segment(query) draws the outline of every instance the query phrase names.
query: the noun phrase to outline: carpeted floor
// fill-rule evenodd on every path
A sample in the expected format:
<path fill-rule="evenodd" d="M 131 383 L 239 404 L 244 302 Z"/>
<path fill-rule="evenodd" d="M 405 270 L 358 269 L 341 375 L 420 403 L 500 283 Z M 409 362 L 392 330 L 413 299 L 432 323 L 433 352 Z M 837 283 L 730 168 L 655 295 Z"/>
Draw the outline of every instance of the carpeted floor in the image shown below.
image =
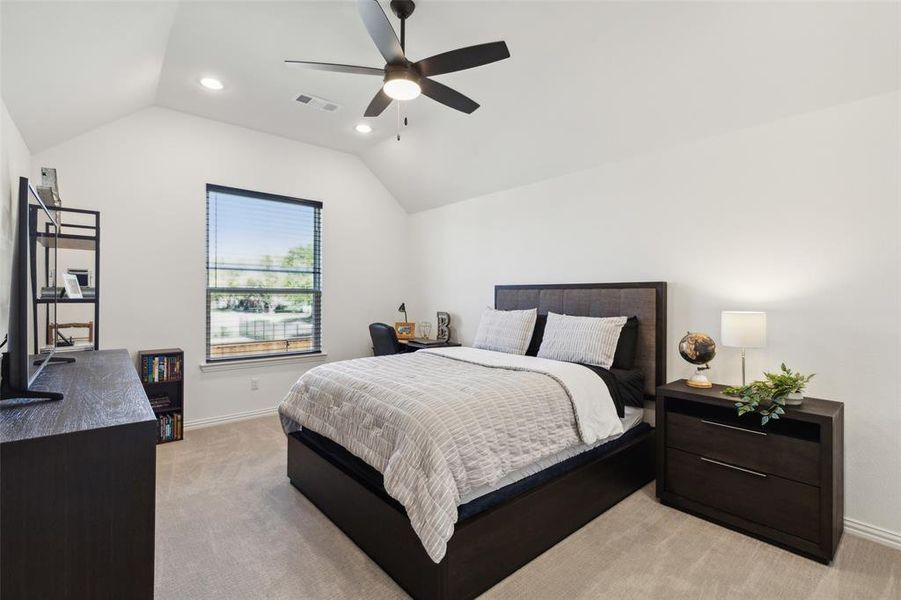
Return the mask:
<path fill-rule="evenodd" d="M 157 599 L 346 598 L 403 598 L 403 592 L 342 533 L 289 484 L 285 474 L 286 442 L 274 416 L 188 432 L 184 441 L 158 447 L 156 574 Z M 604 514 L 486 593 L 485 598 L 548 599 L 552 598 L 683 599 L 897 599 L 901 598 L 901 552 L 846 534 L 831 568 L 657 504 L 649 485 Z"/>

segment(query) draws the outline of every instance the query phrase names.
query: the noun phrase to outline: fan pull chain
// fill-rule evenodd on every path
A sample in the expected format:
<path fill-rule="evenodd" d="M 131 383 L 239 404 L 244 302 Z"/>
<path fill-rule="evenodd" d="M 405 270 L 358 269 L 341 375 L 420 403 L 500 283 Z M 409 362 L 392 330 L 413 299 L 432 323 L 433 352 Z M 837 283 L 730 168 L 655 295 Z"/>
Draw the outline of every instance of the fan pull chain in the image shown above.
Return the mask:
<path fill-rule="evenodd" d="M 401 127 L 401 118 L 400 111 L 401 113 L 400 101 L 398 101 L 397 104 L 396 134 L 396 140 L 399 141 L 401 140 L 401 133 L 400 135 Z M 403 127 L 407 127 L 409 123 L 408 124 L 408 119 L 405 115 L 403 118 Z"/>

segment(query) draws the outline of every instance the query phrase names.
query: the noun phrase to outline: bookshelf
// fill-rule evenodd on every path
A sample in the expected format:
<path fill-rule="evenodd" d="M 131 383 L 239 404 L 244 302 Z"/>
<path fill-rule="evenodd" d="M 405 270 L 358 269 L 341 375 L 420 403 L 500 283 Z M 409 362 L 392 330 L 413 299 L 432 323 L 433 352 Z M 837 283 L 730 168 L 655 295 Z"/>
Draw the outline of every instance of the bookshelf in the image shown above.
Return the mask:
<path fill-rule="evenodd" d="M 100 211 L 58 206 L 47 206 L 54 213 L 59 225 L 58 231 L 54 232 L 50 223 L 43 223 L 43 229 L 38 227 L 38 206 L 30 205 L 32 227 L 29 233 L 31 249 L 30 254 L 33 341 L 35 354 L 39 353 L 43 345 L 56 346 L 58 350 L 99 350 L 100 310 Z M 72 328 L 56 313 L 57 305 L 91 304 L 92 318 L 89 337 L 76 343 L 73 335 L 66 336 L 62 331 Z M 84 298 L 70 298 L 63 295 L 57 254 L 59 250 L 81 252 L 66 255 L 66 264 L 84 267 L 86 281 L 81 286 Z M 54 322 L 54 327 L 44 327 L 46 334 L 42 345 L 39 336 L 39 321 L 45 323 Z M 84 313 L 75 312 L 77 322 L 86 322 L 89 317 Z M 38 270 L 39 258 L 43 268 Z M 68 308 L 64 314 L 72 314 Z M 86 267 L 92 267 L 93 273 Z"/>
<path fill-rule="evenodd" d="M 138 370 L 142 383 L 158 423 L 157 444 L 183 440 L 184 378 L 184 352 L 179 348 L 168 349 L 143 350 L 138 352 Z"/>

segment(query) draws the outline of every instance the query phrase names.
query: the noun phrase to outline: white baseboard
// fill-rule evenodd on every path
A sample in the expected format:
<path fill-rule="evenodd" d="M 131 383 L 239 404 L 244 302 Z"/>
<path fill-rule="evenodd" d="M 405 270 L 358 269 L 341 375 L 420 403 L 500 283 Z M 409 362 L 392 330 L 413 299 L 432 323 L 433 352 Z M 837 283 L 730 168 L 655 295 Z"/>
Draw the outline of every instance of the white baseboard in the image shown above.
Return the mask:
<path fill-rule="evenodd" d="M 277 414 L 278 406 L 231 414 L 187 421 L 185 423 L 184 429 L 189 430 L 223 424 L 230 422 L 245 420 L 264 416 Z"/>
<path fill-rule="evenodd" d="M 897 549 L 901 549 L 901 534 L 872 525 L 852 519 L 844 518 L 844 532 Z"/>

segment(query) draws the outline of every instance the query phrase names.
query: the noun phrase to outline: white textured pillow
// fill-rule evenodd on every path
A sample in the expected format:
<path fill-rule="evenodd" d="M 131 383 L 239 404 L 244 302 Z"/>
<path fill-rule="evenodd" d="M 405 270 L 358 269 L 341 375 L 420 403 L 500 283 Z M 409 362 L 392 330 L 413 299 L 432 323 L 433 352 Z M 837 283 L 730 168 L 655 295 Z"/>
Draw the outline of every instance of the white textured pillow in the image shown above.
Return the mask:
<path fill-rule="evenodd" d="M 483 312 L 472 347 L 483 349 L 521 355 L 525 354 L 530 343 L 537 317 L 537 309 L 504 311 L 487 307 Z"/>
<path fill-rule="evenodd" d="M 562 361 L 587 364 L 609 369 L 613 361 L 620 333 L 627 320 L 625 316 L 600 318 L 562 315 L 549 312 L 541 345 L 537 354 L 538 357 Z"/>

